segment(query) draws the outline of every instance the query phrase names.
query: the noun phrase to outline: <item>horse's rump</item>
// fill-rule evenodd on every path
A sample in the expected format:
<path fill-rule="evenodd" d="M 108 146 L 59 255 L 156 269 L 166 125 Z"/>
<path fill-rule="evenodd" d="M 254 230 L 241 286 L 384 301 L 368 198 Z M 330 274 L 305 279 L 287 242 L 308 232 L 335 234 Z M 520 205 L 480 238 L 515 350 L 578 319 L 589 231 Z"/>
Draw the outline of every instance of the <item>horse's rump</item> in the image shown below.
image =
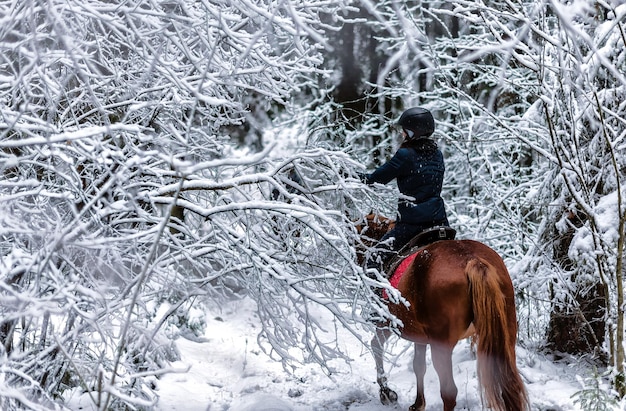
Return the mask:
<path fill-rule="evenodd" d="M 508 271 L 499 255 L 482 243 L 470 240 L 439 241 L 428 245 L 412 256 L 408 269 L 404 271 L 402 281 L 398 281 L 397 288 L 411 306 L 403 308 L 400 304 L 389 304 L 390 310 L 405 324 L 401 331 L 402 337 L 420 343 L 441 344 L 453 347 L 460 338 L 465 337 L 469 326 L 473 323 L 478 335 L 477 371 L 487 405 L 498 411 L 522 411 L 528 406 L 526 392 L 515 363 L 515 343 L 517 330 L 513 288 Z"/>

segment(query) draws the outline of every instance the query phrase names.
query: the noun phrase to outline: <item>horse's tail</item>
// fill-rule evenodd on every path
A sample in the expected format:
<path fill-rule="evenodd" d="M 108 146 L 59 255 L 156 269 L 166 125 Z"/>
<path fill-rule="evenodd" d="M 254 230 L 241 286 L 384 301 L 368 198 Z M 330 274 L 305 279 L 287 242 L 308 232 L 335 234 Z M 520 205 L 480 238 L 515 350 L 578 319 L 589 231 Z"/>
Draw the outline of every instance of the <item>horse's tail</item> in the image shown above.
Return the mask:
<path fill-rule="evenodd" d="M 478 337 L 477 358 L 477 371 L 479 382 L 482 387 L 482 394 L 487 406 L 497 411 L 521 411 L 530 409 L 526 390 L 517 368 L 515 350 L 517 327 L 515 312 L 515 308 L 510 306 L 514 301 L 507 299 L 498 276 L 498 269 L 483 259 L 473 259 L 466 265 L 466 272 L 470 283 L 474 323 Z M 508 271 L 505 276 L 508 280 Z"/>

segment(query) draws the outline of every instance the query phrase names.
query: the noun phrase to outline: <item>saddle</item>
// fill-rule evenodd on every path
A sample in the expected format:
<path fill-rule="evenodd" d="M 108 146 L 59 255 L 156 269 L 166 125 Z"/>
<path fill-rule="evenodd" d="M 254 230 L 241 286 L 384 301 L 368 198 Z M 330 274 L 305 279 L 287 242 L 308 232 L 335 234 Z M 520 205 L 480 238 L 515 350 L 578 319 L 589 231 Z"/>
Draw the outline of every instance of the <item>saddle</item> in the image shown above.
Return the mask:
<path fill-rule="evenodd" d="M 417 252 L 422 248 L 432 243 L 443 240 L 454 240 L 456 236 L 456 230 L 447 226 L 435 226 L 419 233 L 408 242 L 405 246 L 401 248 L 395 256 L 388 262 L 384 268 L 385 272 L 390 276 L 392 276 L 402 261 L 409 256 Z"/>

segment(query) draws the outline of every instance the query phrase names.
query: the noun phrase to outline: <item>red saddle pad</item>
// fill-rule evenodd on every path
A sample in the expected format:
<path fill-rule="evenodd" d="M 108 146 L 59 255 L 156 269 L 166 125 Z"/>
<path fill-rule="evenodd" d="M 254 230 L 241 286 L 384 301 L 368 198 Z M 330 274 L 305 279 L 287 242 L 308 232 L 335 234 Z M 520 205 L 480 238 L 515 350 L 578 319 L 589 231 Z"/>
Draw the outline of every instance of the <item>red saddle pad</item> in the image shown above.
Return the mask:
<path fill-rule="evenodd" d="M 390 283 L 396 290 L 402 277 L 405 273 L 410 264 L 413 262 L 417 255 L 421 253 L 421 249 L 416 252 L 410 255 L 403 259 L 397 267 L 390 279 Z M 388 298 L 386 291 L 387 290 L 383 290 L 383 297 Z"/>

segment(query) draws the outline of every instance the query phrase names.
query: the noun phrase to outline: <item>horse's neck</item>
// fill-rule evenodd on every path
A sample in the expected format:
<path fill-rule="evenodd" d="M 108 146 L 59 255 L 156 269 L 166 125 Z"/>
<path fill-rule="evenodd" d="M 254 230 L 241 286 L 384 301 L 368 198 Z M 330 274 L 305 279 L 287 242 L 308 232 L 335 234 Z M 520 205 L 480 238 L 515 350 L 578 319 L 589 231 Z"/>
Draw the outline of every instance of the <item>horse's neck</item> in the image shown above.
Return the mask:
<path fill-rule="evenodd" d="M 381 216 L 373 214 L 366 216 L 367 236 L 373 239 L 380 240 L 386 233 L 392 229 L 395 224 L 394 220 Z"/>

